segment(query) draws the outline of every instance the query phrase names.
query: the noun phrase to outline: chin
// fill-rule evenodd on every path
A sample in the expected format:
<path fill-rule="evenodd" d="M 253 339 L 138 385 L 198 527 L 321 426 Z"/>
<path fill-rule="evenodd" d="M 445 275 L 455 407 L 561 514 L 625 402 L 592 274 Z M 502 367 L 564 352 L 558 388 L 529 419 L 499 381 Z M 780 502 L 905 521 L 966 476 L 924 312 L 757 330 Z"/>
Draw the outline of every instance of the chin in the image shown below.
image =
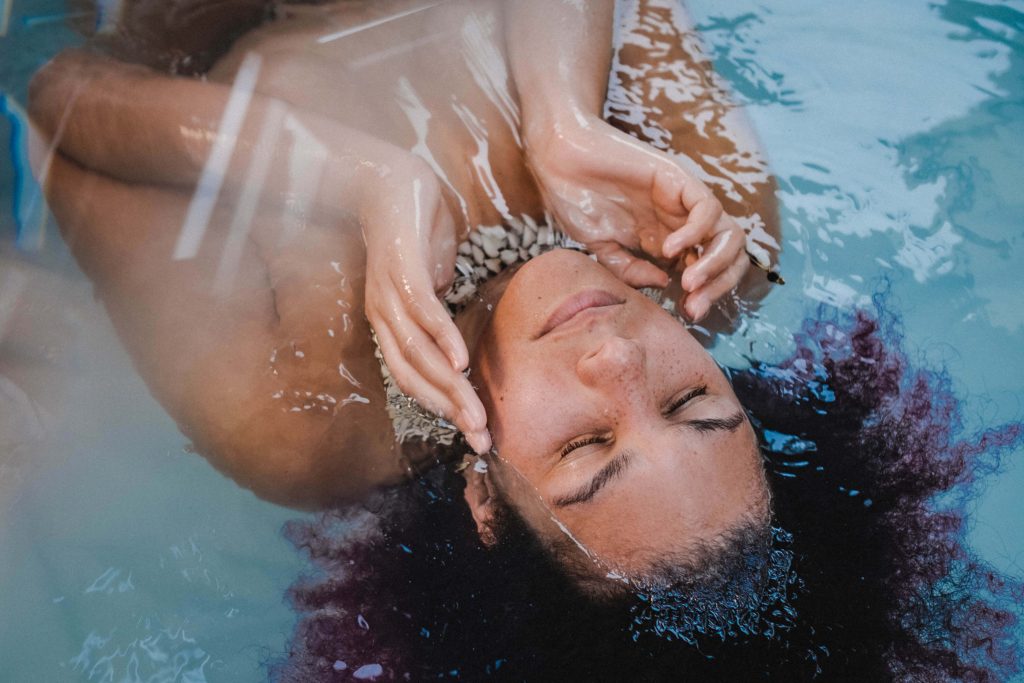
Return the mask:
<path fill-rule="evenodd" d="M 517 305 L 527 306 L 532 310 L 554 297 L 564 297 L 580 290 L 595 287 L 627 297 L 633 289 L 618 279 L 602 265 L 585 253 L 568 249 L 555 249 L 530 260 L 519 269 L 509 284 L 508 291 L 514 293 L 513 299 Z"/>

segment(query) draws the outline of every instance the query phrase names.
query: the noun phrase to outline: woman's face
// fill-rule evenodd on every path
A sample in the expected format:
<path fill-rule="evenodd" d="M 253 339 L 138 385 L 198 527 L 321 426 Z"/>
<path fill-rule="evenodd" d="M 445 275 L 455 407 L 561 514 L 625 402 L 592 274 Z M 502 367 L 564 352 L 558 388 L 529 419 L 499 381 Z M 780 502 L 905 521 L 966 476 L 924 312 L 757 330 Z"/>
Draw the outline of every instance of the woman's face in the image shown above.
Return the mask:
<path fill-rule="evenodd" d="M 479 385 L 501 463 L 497 484 L 516 507 L 525 508 L 524 495 L 538 496 L 551 515 L 609 569 L 639 576 L 660 562 L 686 556 L 753 513 L 766 517 L 768 495 L 754 433 L 725 376 L 704 350 L 676 319 L 583 254 L 559 249 L 528 262 L 512 278 L 474 349 L 473 376 Z M 502 486 L 513 470 L 528 486 Z"/>

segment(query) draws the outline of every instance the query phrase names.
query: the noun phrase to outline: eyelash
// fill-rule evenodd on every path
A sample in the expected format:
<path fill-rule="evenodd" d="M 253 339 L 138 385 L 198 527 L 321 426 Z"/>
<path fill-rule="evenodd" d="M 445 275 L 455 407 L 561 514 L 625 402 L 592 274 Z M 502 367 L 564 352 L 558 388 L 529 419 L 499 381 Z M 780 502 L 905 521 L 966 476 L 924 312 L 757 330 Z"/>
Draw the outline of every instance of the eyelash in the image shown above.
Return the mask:
<path fill-rule="evenodd" d="M 692 400 L 707 393 L 707 389 L 706 385 L 702 385 L 680 397 L 669 406 L 664 413 L 667 416 L 671 415 L 677 411 L 686 404 Z"/>
<path fill-rule="evenodd" d="M 570 452 L 588 445 L 606 443 L 611 440 L 609 438 L 595 435 L 570 442 L 563 448 L 560 454 L 560 458 L 565 458 Z"/>
<path fill-rule="evenodd" d="M 569 442 L 560 453 L 560 457 L 564 458 L 573 451 L 589 445 L 607 443 L 611 440 L 607 437 L 594 435 Z M 664 413 L 665 416 L 670 416 L 690 401 L 698 397 L 706 394 L 707 390 L 706 385 L 702 385 L 680 397 L 667 408 Z"/>

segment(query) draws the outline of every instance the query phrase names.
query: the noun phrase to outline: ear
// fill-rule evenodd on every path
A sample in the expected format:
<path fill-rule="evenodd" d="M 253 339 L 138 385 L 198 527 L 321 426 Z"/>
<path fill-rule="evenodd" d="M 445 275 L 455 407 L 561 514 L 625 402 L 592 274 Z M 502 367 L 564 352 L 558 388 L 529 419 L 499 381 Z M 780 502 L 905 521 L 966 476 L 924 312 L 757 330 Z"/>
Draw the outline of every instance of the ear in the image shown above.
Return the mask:
<path fill-rule="evenodd" d="M 470 466 L 464 470 L 466 485 L 464 492 L 464 497 L 474 521 L 482 543 L 488 547 L 493 546 L 497 541 L 493 527 L 496 508 L 496 493 L 490 473 L 487 469 Z"/>

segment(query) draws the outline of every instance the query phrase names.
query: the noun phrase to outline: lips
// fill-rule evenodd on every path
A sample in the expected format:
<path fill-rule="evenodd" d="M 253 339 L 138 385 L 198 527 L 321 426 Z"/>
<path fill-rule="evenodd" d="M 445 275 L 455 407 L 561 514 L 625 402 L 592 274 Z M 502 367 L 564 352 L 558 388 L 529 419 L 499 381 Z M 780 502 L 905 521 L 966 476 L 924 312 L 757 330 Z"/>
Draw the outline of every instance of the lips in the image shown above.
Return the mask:
<path fill-rule="evenodd" d="M 586 290 L 571 296 L 562 303 L 549 317 L 537 338 L 543 337 L 557 328 L 568 323 L 581 314 L 591 309 L 608 307 L 623 304 L 624 300 L 607 292 L 600 290 Z"/>

